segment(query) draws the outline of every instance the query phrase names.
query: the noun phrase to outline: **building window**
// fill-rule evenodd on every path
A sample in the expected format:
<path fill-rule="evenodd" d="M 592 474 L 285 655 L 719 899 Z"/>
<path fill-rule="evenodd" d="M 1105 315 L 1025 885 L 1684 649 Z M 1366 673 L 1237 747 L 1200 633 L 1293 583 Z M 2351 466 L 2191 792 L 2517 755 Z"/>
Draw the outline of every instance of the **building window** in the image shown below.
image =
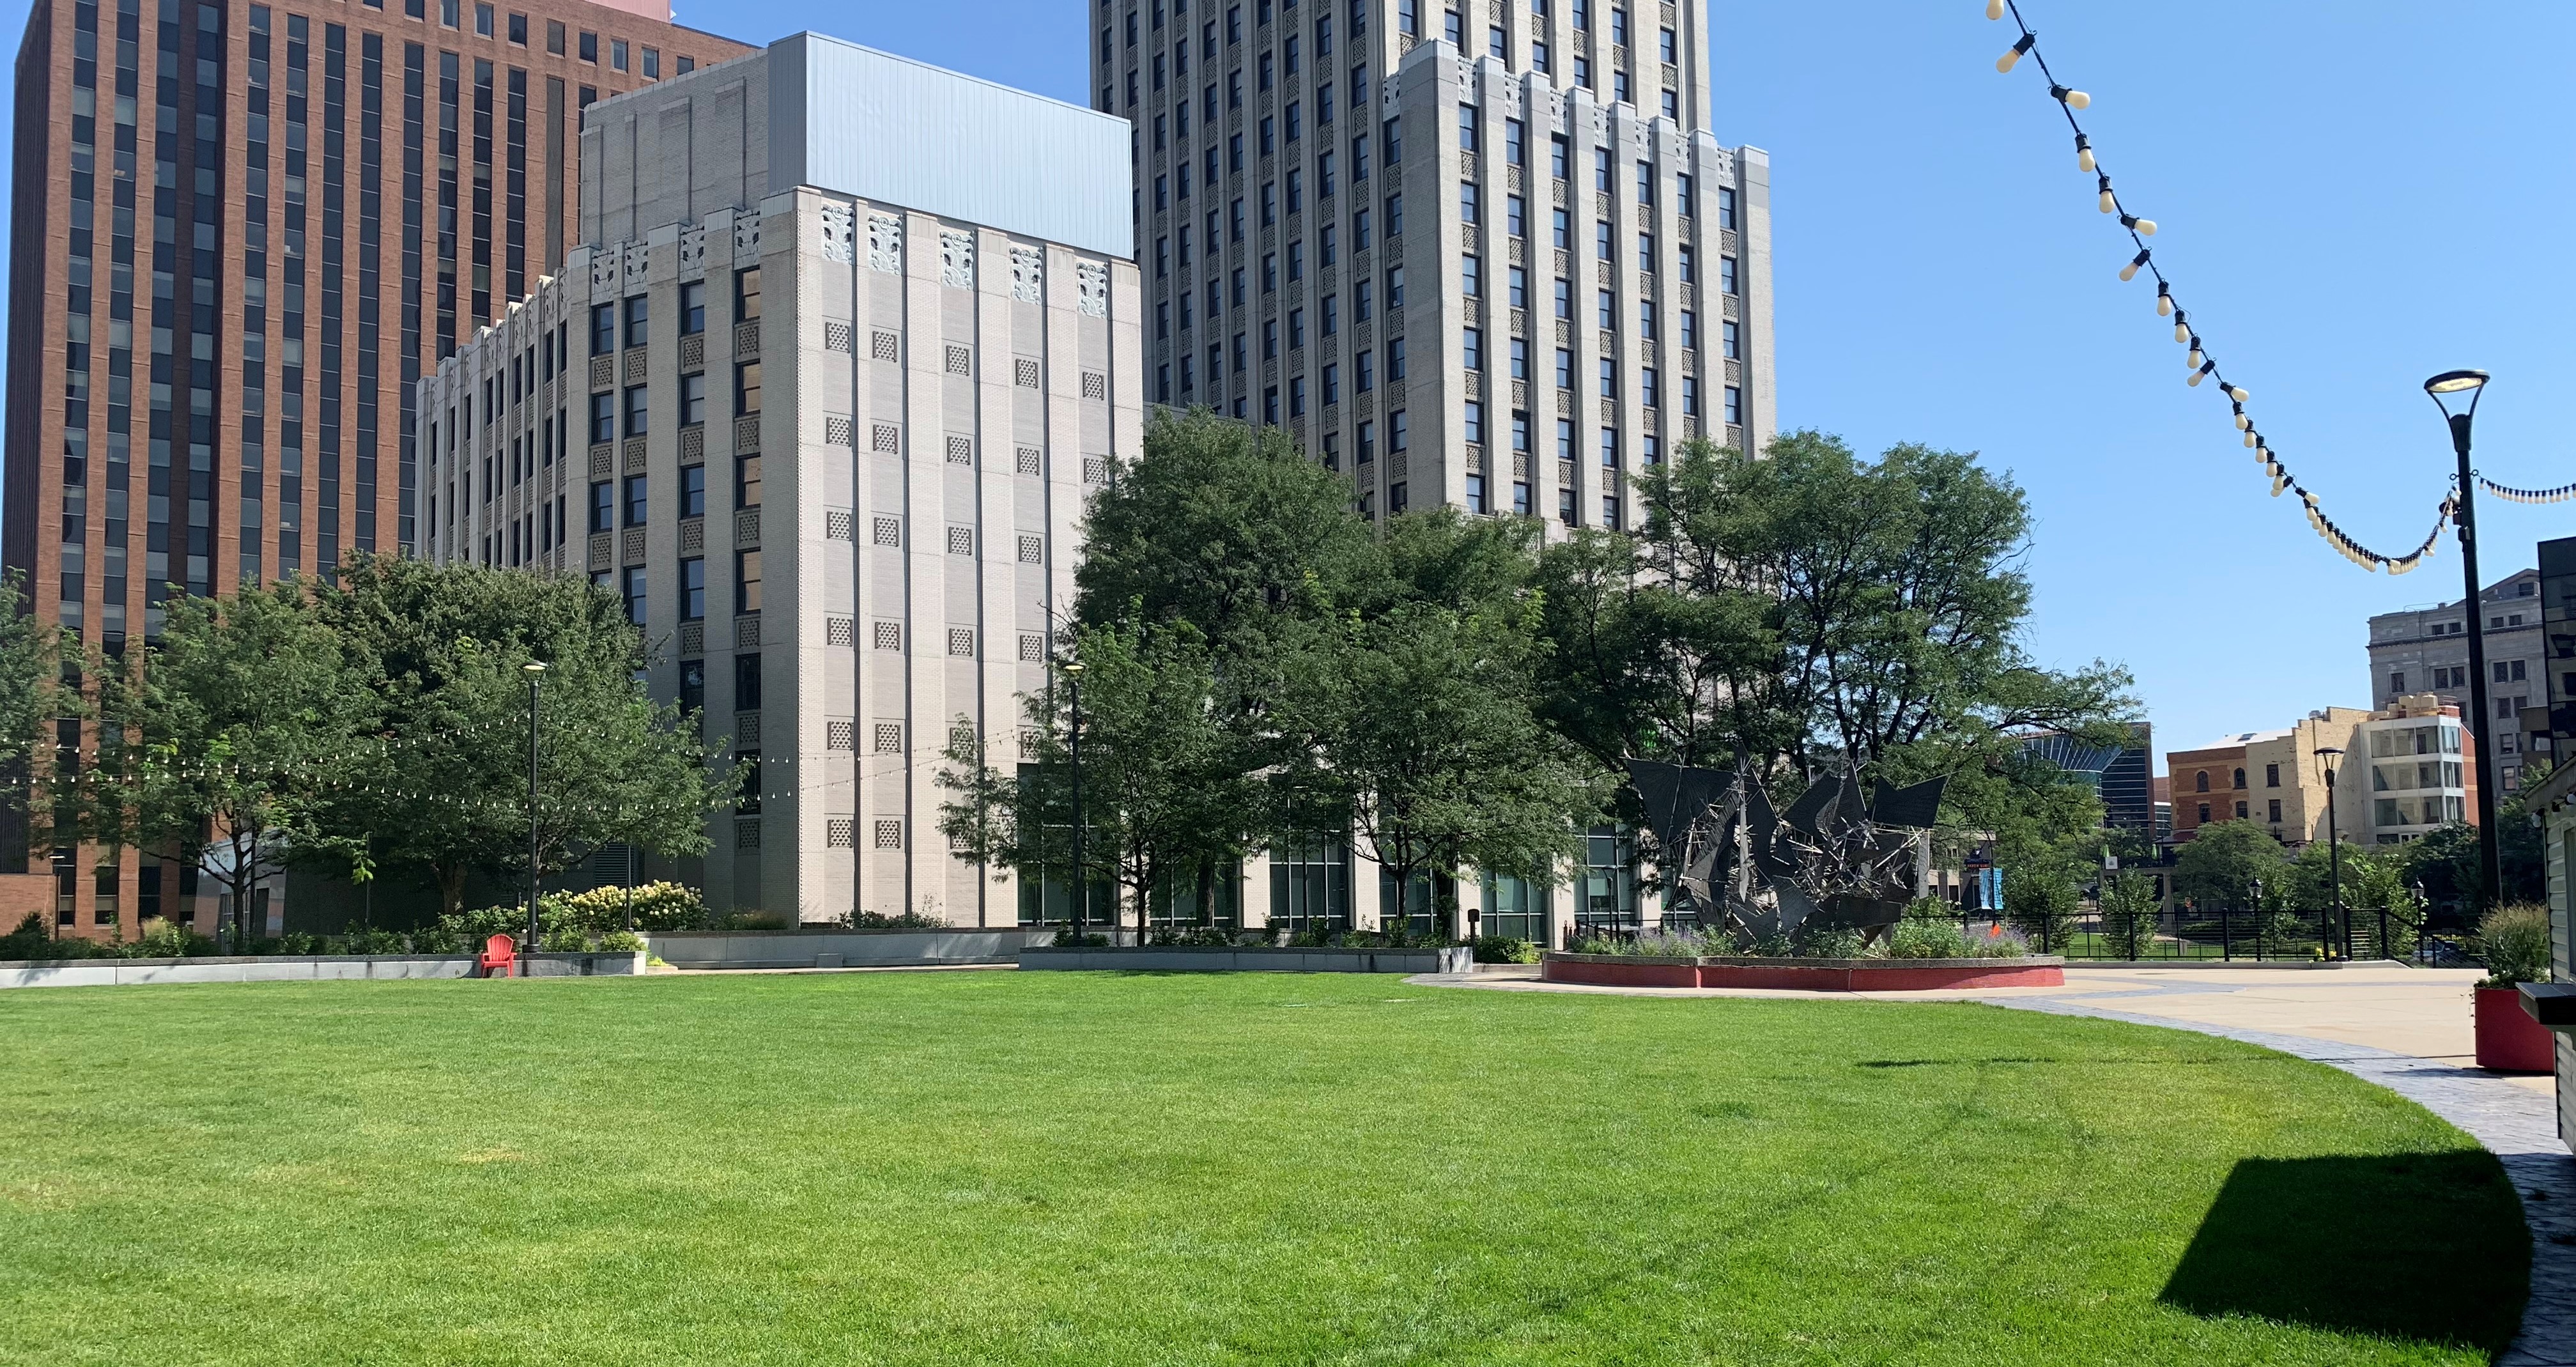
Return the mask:
<path fill-rule="evenodd" d="M 629 527 L 646 526 L 649 507 L 648 475 L 637 474 L 626 477 L 624 481 L 624 507 L 625 525 Z"/>
<path fill-rule="evenodd" d="M 738 457 L 736 461 L 737 469 L 736 487 L 738 508 L 748 509 L 762 506 L 762 482 L 761 457 L 757 454 Z"/>
<path fill-rule="evenodd" d="M 705 512 L 706 470 L 703 464 L 683 466 L 680 470 L 680 504 L 679 515 L 684 518 L 703 516 Z"/>
<path fill-rule="evenodd" d="M 2244 769 L 2237 768 L 2233 770 L 2233 780 L 2232 787 L 2237 790 L 2242 790 L 2246 788 L 2246 774 Z"/>
<path fill-rule="evenodd" d="M 702 620 L 705 616 L 706 599 L 705 560 L 700 557 L 683 559 L 680 563 L 681 619 L 691 621 Z"/>
<path fill-rule="evenodd" d="M 680 315 L 680 331 L 683 336 L 703 333 L 705 317 L 705 285 L 703 281 L 692 281 L 681 284 L 679 297 Z"/>
<path fill-rule="evenodd" d="M 647 608 L 647 571 L 645 567 L 637 566 L 625 569 L 623 579 L 623 593 L 628 619 L 635 625 L 642 626 L 646 624 Z"/>
<path fill-rule="evenodd" d="M 761 551 L 745 550 L 736 552 L 737 574 L 736 610 L 738 614 L 752 614 L 761 611 L 762 575 Z"/>
<path fill-rule="evenodd" d="M 2280 788 L 2280 766 L 2276 763 L 2269 763 L 2265 766 L 2266 772 L 2266 788 Z"/>
<path fill-rule="evenodd" d="M 2195 771 L 2195 792 L 2206 792 L 2211 791 L 2209 775 L 2206 770 Z"/>
<path fill-rule="evenodd" d="M 2272 823 L 2277 824 L 2283 822 L 2283 814 L 2282 803 L 2280 799 L 2269 799 L 2268 804 L 2268 820 Z"/>
<path fill-rule="evenodd" d="M 647 434 L 649 421 L 649 387 L 639 385 L 627 388 L 625 392 L 625 432 L 628 437 L 640 437 Z"/>
<path fill-rule="evenodd" d="M 2393 694 L 2402 694 L 2406 688 L 2406 674 L 2402 672 L 2392 672 L 2389 678 L 2389 691 Z"/>
<path fill-rule="evenodd" d="M 702 426 L 706 420 L 706 377 L 702 372 L 682 376 L 680 380 L 680 424 L 684 427 Z"/>
<path fill-rule="evenodd" d="M 737 363 L 735 370 L 736 416 L 749 416 L 761 413 L 761 396 L 762 380 L 761 363 L 757 361 Z"/>
<path fill-rule="evenodd" d="M 2237 819 L 2246 819 L 2248 815 L 2248 803 L 2244 801 L 2239 801 L 2234 804 L 2234 814 Z"/>
<path fill-rule="evenodd" d="M 615 306 L 611 304 L 597 304 L 591 308 L 591 356 L 601 356 L 611 354 L 616 348 L 616 323 Z"/>
<path fill-rule="evenodd" d="M 613 483 L 603 481 L 591 485 L 590 511 L 588 529 L 593 535 L 613 531 L 615 511 L 615 491 Z"/>
<path fill-rule="evenodd" d="M 2211 820 L 2211 805 L 2205 802 L 2197 804 L 2197 821 L 2201 824 L 2208 824 Z"/>

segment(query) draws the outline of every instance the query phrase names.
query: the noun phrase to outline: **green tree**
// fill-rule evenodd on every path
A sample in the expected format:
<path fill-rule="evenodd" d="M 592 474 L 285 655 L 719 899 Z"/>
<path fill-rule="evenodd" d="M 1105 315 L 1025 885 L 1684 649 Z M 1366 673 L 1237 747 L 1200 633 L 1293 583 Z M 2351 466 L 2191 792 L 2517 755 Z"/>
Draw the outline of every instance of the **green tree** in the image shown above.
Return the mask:
<path fill-rule="evenodd" d="M 2034 730 L 2058 730 L 2101 743 L 2124 742 L 2135 708 L 2124 672 L 2101 663 L 2069 673 L 2042 668 L 2022 644 L 2031 593 L 2023 568 L 2031 522 L 2021 490 L 1961 454 L 1903 444 L 1864 464 L 1838 439 L 1810 431 L 1783 435 L 1759 461 L 1696 441 L 1641 478 L 1648 513 L 1642 538 L 1581 534 L 1545 551 L 1538 577 L 1547 605 L 1546 716 L 1604 764 L 1630 753 L 1721 765 L 1739 752 L 1788 790 L 1844 763 L 1876 770 L 1895 783 L 1948 774 L 1947 818 L 1956 827 L 1992 834 L 2024 864 L 2099 827 L 2099 803 L 2055 767 L 2027 757 L 2021 738 Z"/>
<path fill-rule="evenodd" d="M 1213 657 L 1196 627 L 1185 621 L 1151 625 L 1133 621 L 1079 628 L 1071 663 L 1080 665 L 1083 882 L 1114 883 L 1144 931 L 1156 896 L 1186 891 L 1202 924 L 1212 919 L 1216 878 L 1250 850 L 1250 833 L 1269 828 L 1264 789 L 1244 762 L 1245 746 L 1221 693 Z M 1027 696 L 1021 773 L 1009 775 L 990 765 L 971 718 L 954 725 L 937 780 L 952 796 L 941 806 L 940 827 L 955 852 L 1000 872 L 1072 868 L 1072 687 Z"/>
<path fill-rule="evenodd" d="M 1135 617 L 1149 623 L 1190 621 L 1220 659 L 1259 652 L 1262 635 L 1281 618 L 1324 616 L 1383 591 L 1384 558 L 1367 525 L 1352 513 L 1349 481 L 1307 458 L 1283 429 L 1223 419 L 1203 409 L 1177 414 L 1165 409 L 1148 422 L 1140 458 L 1093 498 L 1086 515 L 1083 559 L 1077 570 L 1076 618 L 1100 627 Z"/>
<path fill-rule="evenodd" d="M 359 739 L 375 714 L 370 663 L 322 618 L 301 580 L 289 580 L 220 600 L 181 595 L 168 599 L 162 637 L 145 652 L 139 690 L 117 690 L 103 726 L 116 798 L 93 803 L 93 836 L 112 844 L 175 849 L 222 889 L 232 911 L 231 937 L 236 950 L 254 933 L 255 889 L 297 845 L 325 838 L 317 822 L 329 792 L 350 781 Z M 130 764 L 116 760 L 118 736 L 133 736 Z"/>
<path fill-rule="evenodd" d="M 1539 723 L 1528 702 L 1538 655 L 1535 604 L 1505 600 L 1468 613 L 1430 602 L 1404 603 L 1374 619 L 1353 614 L 1315 640 L 1288 680 L 1278 710 L 1302 760 L 1282 776 L 1307 824 L 1329 830 L 1345 822 L 1400 890 L 1427 876 L 1432 886 L 1436 934 L 1457 934 L 1457 876 L 1463 867 L 1551 883 L 1579 852 L 1581 831 L 1598 817 L 1606 791 L 1597 766 Z"/>
<path fill-rule="evenodd" d="M 2270 899 L 2287 897 L 2290 885 L 2290 859 L 2284 848 L 2265 828 L 2251 821 L 2233 820 L 2203 825 L 2178 853 L 2173 877 L 2176 894 L 2206 912 L 2253 909 Z"/>
<path fill-rule="evenodd" d="M 2402 878 L 2410 885 L 2420 884 L 2427 901 L 2474 917 L 2487 906 L 2481 892 L 2480 837 L 2477 825 L 2455 821 L 2401 847 Z M 2546 899 L 2545 846 L 2520 793 L 2501 798 L 2496 808 L 2501 906 Z"/>
<path fill-rule="evenodd" d="M 92 713 L 77 689 L 63 686 L 63 637 L 60 629 L 33 616 L 23 590 L 23 573 L 12 571 L 0 576 L 0 800 L 18 806 L 29 824 L 26 834 L 32 848 L 45 848 L 76 832 L 84 819 L 86 798 L 76 760 L 68 770 L 56 770 L 54 722 Z M 10 848 L 8 858 L 23 860 L 26 849 Z"/>
<path fill-rule="evenodd" d="M 2085 870 L 2082 861 L 2069 850 L 2040 845 L 2004 862 L 2004 917 L 2043 952 L 2063 953 L 2074 928 Z"/>
<path fill-rule="evenodd" d="M 61 634 L 56 627 L 38 620 L 28 608 L 22 572 L 13 570 L 0 577 L 0 769 L 16 775 L 41 749 L 53 746 L 52 723 L 78 701 L 65 695 L 61 687 Z"/>
<path fill-rule="evenodd" d="M 1200 411 L 1158 414 L 1148 425 L 1139 459 L 1093 498 L 1086 515 L 1084 556 L 1076 571 L 1075 619 L 1084 626 L 1125 632 L 1187 624 L 1194 629 L 1216 678 L 1214 728 L 1237 748 L 1222 767 L 1239 776 L 1276 769 L 1291 760 L 1271 711 L 1291 670 L 1323 623 L 1341 611 L 1382 606 L 1391 593 L 1385 548 L 1352 509 L 1349 481 L 1308 459 L 1282 429 L 1247 425 Z M 1258 849 L 1274 837 L 1275 807 L 1249 802 L 1207 810 L 1212 848 Z M 1085 682 L 1086 704 L 1096 685 Z"/>
<path fill-rule="evenodd" d="M 2103 946 L 2109 957 L 2132 960 L 2145 959 L 2151 955 L 2159 909 L 2151 876 L 2134 870 L 2123 870 L 2104 879 L 2098 900 Z"/>
<path fill-rule="evenodd" d="M 637 678 L 652 663 L 615 595 L 572 577 L 358 554 L 343 562 L 336 587 L 320 591 L 317 611 L 369 665 L 375 685 L 370 740 L 349 755 L 350 776 L 317 815 L 316 857 L 421 867 L 440 888 L 443 914 L 458 913 L 469 873 L 525 877 L 529 847 L 529 663 L 541 663 L 536 823 L 540 870 L 557 872 L 593 845 L 618 842 L 676 857 L 705 851 L 707 813 L 730 804 L 757 775 L 710 761 L 697 717 L 653 700 Z"/>

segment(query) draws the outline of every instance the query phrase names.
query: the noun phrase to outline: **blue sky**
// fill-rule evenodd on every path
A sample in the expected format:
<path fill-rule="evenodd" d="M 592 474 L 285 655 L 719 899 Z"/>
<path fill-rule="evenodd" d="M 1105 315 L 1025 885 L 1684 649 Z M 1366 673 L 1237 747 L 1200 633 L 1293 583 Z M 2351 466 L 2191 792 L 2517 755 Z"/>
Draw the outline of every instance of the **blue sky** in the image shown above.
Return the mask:
<path fill-rule="evenodd" d="M 1773 167 L 1781 422 L 1838 432 L 1866 452 L 1906 439 L 1977 452 L 2028 488 L 2036 512 L 2034 652 L 2055 665 L 2106 657 L 2133 669 L 2163 750 L 2368 700 L 2364 618 L 2459 594 L 2455 546 L 2403 580 L 2360 573 L 2311 535 L 2290 498 L 2272 499 L 2210 388 L 2187 389 L 2182 357 L 2145 286 L 2115 279 L 2130 249 L 2102 215 L 2035 68 L 1993 72 L 2011 28 L 1983 20 L 1981 0 L 1720 3 L 1711 6 L 1717 136 L 1769 149 Z M 2157 259 L 2283 456 L 2352 534 L 2385 550 L 2410 548 L 2428 526 L 2451 466 L 2446 436 L 2419 383 L 2438 370 L 2475 365 L 2497 374 L 2480 416 L 2480 468 L 2505 483 L 2544 487 L 2576 479 L 2565 389 L 2544 377 L 2571 371 L 2569 111 L 2552 91 L 2576 42 L 2576 7 L 2536 0 L 2469 7 L 2367 2 L 2025 0 L 2024 11 L 2060 77 L 2095 98 L 2084 119 L 2128 203 L 2161 223 Z M 1084 99 L 1088 7 L 1070 0 L 913 4 L 681 0 L 680 21 L 754 41 L 814 29 L 1078 102 Z M 2487 578 L 2530 564 L 2535 540 L 2576 533 L 2576 504 L 2523 508 L 2482 503 Z"/>

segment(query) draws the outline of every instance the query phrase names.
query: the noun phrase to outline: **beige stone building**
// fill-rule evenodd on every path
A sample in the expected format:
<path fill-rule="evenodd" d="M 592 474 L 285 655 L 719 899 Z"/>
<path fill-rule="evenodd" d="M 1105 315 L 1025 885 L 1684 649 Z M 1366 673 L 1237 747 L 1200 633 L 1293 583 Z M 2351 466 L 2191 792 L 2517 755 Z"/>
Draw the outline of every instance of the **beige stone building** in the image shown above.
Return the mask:
<path fill-rule="evenodd" d="M 937 759 L 959 717 L 986 736 L 990 763 L 1012 764 L 1022 695 L 1046 687 L 1054 629 L 1069 605 L 1083 501 L 1141 442 L 1137 291 L 1127 215 L 1127 127 L 1117 119 L 805 33 L 591 109 L 582 137 L 582 235 L 563 271 L 424 380 L 424 556 L 581 572 L 618 592 L 659 652 L 652 689 L 706 713 L 708 736 L 759 767 L 739 809 L 716 819 L 712 853 L 670 873 L 703 886 L 712 906 L 814 921 L 912 911 L 964 926 L 1016 923 L 1018 890 L 953 857 L 937 831 Z"/>

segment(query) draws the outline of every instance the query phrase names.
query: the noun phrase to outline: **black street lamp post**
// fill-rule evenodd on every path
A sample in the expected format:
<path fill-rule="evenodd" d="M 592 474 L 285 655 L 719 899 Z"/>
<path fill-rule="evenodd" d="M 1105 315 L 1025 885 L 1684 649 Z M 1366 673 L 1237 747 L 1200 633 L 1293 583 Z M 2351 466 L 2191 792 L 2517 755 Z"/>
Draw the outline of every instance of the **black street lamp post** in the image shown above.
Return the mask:
<path fill-rule="evenodd" d="M 1061 666 L 1069 688 L 1071 790 L 1071 837 L 1073 910 L 1071 916 L 1072 937 L 1077 942 L 1086 934 L 1088 882 L 1085 869 L 1085 836 L 1082 793 L 1081 752 L 1081 729 L 1079 683 L 1084 666 L 1077 659 Z"/>
<path fill-rule="evenodd" d="M 2479 833 L 2480 905 L 2494 906 L 2500 887 L 2493 767 L 2495 755 L 2484 642 L 2485 623 L 2477 554 L 2471 445 L 2473 415 L 2489 374 L 2476 370 L 2454 370 L 2427 379 L 2424 388 L 2445 416 L 2456 450 L 2458 490 L 2457 534 L 2462 554 L 2472 715 L 2464 720 L 2475 751 L 2469 759 L 2486 772 L 2478 775 L 2476 806 Z M 2466 394 L 2465 406 L 2455 413 L 2451 406 L 2459 395 Z"/>
<path fill-rule="evenodd" d="M 539 719 L 541 680 L 547 667 L 544 663 L 532 661 L 522 665 L 529 684 L 529 748 L 528 786 L 530 859 L 527 910 L 527 944 L 523 961 L 532 964 L 539 934 L 540 843 L 538 809 Z"/>
<path fill-rule="evenodd" d="M 2345 752 L 2337 747 L 2321 747 L 2314 752 L 2324 763 L 2324 776 L 2328 799 L 2331 896 L 2331 913 L 2337 927 L 2346 927 L 2342 938 L 2346 957 L 2350 957 L 2350 939 L 2343 909 L 2340 875 L 2339 832 L 2336 785 L 2337 781 L 2336 759 Z"/>

